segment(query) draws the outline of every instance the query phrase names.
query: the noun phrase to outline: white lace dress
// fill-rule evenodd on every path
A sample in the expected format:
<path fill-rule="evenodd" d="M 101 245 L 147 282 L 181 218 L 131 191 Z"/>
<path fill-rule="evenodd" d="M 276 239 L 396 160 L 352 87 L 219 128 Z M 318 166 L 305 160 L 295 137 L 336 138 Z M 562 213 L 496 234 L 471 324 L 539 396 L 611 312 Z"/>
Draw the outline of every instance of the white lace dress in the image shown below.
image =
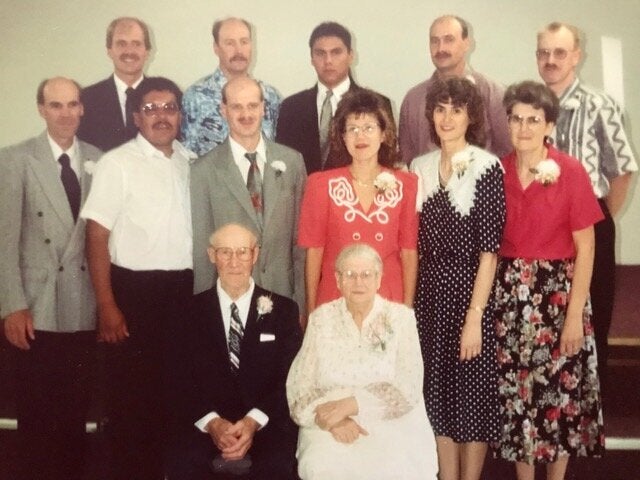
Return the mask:
<path fill-rule="evenodd" d="M 388 301 L 376 296 L 372 310 L 359 331 L 347 308 L 343 298 L 324 304 L 312 313 L 302 346 L 291 367 L 287 381 L 287 395 L 292 418 L 300 427 L 297 455 L 299 464 L 298 471 L 302 480 L 319 479 L 436 479 L 437 463 L 435 440 L 426 412 L 422 395 L 423 365 L 413 311 L 403 305 Z M 352 444 L 339 443 L 326 431 L 320 429 L 314 422 L 314 409 L 318 405 L 331 400 L 337 400 L 352 395 L 356 397 L 360 413 L 354 418 L 370 435 L 360 437 Z"/>

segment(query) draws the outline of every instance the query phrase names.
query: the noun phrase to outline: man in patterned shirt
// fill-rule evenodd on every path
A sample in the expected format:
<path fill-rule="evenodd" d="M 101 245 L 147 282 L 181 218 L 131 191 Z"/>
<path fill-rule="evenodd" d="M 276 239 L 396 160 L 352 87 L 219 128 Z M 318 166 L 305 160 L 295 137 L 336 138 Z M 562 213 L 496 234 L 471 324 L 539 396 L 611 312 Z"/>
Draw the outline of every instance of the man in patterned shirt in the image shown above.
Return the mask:
<path fill-rule="evenodd" d="M 622 209 L 628 189 L 632 172 L 637 171 L 638 167 L 623 127 L 622 109 L 613 99 L 584 85 L 576 76 L 576 69 L 581 60 L 580 35 L 577 27 L 554 21 L 538 34 L 536 55 L 539 74 L 550 89 L 554 91 L 560 100 L 560 113 L 552 136 L 558 148 L 579 159 L 587 170 L 595 193 L 606 218 L 595 225 L 595 259 L 590 292 L 593 310 L 593 319 L 601 378 L 604 377 L 607 354 L 607 337 L 611 321 L 615 283 L 615 228 L 613 217 Z"/>
<path fill-rule="evenodd" d="M 252 52 L 252 32 L 250 23 L 243 19 L 233 17 L 214 21 L 212 31 L 214 52 L 219 59 L 219 65 L 213 74 L 199 80 L 186 90 L 183 98 L 182 143 L 200 156 L 205 154 L 224 141 L 229 132 L 227 123 L 221 113 L 222 89 L 227 82 L 234 78 L 248 75 Z M 268 139 L 274 139 L 281 96 L 272 86 L 259 82 L 263 91 L 265 112 L 261 130 Z"/>

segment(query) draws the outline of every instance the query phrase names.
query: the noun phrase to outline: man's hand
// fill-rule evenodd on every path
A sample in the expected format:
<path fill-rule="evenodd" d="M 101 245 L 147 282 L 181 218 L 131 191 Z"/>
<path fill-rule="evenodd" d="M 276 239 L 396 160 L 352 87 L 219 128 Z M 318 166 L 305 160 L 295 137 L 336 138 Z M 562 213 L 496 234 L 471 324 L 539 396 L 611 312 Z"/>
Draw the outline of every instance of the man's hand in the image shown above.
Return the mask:
<path fill-rule="evenodd" d="M 35 336 L 32 316 L 30 310 L 26 309 L 13 312 L 4 318 L 4 330 L 7 340 L 14 346 L 23 350 L 30 350 L 29 340 L 34 340 Z"/>
<path fill-rule="evenodd" d="M 244 457 L 251 446 L 255 433 L 259 429 L 259 424 L 252 417 L 246 416 L 234 424 L 227 430 L 227 433 L 236 439 L 235 444 L 222 449 L 222 457 L 227 460 L 236 460 L 244 458 Z"/>
<path fill-rule="evenodd" d="M 329 430 L 343 420 L 353 415 L 358 415 L 358 405 L 355 397 L 351 396 L 339 400 L 326 402 L 317 406 L 315 410 L 315 422 L 322 430 Z"/>
<path fill-rule="evenodd" d="M 99 327 L 98 336 L 98 340 L 108 343 L 114 344 L 122 341 L 129 336 L 129 334 L 125 319 L 122 313 L 116 304 L 107 304 L 98 307 L 98 323 Z"/>
<path fill-rule="evenodd" d="M 361 427 L 357 422 L 350 418 L 346 418 L 333 427 L 329 430 L 335 440 L 341 443 L 352 443 L 359 438 L 360 435 L 368 435 L 368 432 Z"/>
<path fill-rule="evenodd" d="M 217 417 L 207 423 L 206 429 L 217 448 L 221 451 L 232 446 L 237 442 L 236 438 L 228 433 L 233 424 L 225 419 Z"/>

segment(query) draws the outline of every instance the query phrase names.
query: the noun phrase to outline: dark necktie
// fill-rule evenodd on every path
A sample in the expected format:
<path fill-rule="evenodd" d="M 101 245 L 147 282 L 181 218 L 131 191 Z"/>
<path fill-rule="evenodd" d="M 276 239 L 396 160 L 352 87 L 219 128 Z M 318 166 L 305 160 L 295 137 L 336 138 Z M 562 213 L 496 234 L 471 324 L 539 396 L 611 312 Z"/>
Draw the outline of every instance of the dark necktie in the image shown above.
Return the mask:
<path fill-rule="evenodd" d="M 134 92 L 134 88 L 128 87 L 126 90 L 125 112 L 126 122 L 125 129 L 129 132 L 135 131 L 135 125 L 133 119 L 133 110 L 131 106 L 130 96 Z"/>
<path fill-rule="evenodd" d="M 251 201 L 257 216 L 259 225 L 262 226 L 263 203 L 262 186 L 262 178 L 257 163 L 257 152 L 249 153 L 248 151 L 244 156 L 250 161 L 250 166 L 247 179 L 247 187 L 250 195 Z"/>
<path fill-rule="evenodd" d="M 319 135 L 321 154 L 322 165 L 323 168 L 328 156 L 330 141 L 329 137 L 330 131 L 330 125 L 332 117 L 332 107 L 331 103 L 332 91 L 328 90 L 322 105 L 319 126 Z"/>
<path fill-rule="evenodd" d="M 238 373 L 240 362 L 240 346 L 244 331 L 240 317 L 238 308 L 236 304 L 232 302 L 231 307 L 231 317 L 229 331 L 229 356 L 233 373 Z"/>
<path fill-rule="evenodd" d="M 65 153 L 63 153 L 58 160 L 62 168 L 61 171 L 61 180 L 65 190 L 73 217 L 75 222 L 78 216 L 80 206 L 81 192 L 80 185 L 77 177 L 70 165 L 70 157 Z"/>

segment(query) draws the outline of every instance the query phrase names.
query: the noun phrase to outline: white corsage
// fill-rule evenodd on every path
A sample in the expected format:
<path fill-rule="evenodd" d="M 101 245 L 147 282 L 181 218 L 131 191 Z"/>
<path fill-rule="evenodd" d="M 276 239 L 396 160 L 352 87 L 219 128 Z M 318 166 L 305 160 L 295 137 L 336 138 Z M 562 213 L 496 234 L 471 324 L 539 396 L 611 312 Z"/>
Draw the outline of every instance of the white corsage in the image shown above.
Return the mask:
<path fill-rule="evenodd" d="M 263 296 L 258 297 L 257 302 L 257 310 L 259 317 L 266 314 L 271 313 L 273 307 L 273 303 L 272 299 L 268 296 L 263 295 Z"/>
<path fill-rule="evenodd" d="M 473 152 L 470 152 L 466 149 L 453 155 L 451 159 L 452 170 L 457 176 L 459 178 L 463 175 L 469 167 L 471 162 L 474 160 L 473 156 Z"/>
<path fill-rule="evenodd" d="M 377 175 L 373 183 L 374 187 L 380 192 L 383 193 L 388 190 L 392 190 L 396 188 L 397 182 L 395 177 L 392 173 L 384 171 Z"/>
<path fill-rule="evenodd" d="M 366 338 L 373 351 L 380 351 L 384 352 L 386 349 L 388 340 L 390 339 L 393 334 L 393 329 L 389 318 L 386 313 L 382 313 L 372 321 L 366 334 Z"/>
<path fill-rule="evenodd" d="M 92 174 L 94 173 L 97 163 L 94 161 L 89 160 L 84 162 L 83 167 L 85 172 L 90 175 L 94 175 Z"/>
<path fill-rule="evenodd" d="M 271 161 L 270 165 L 275 171 L 276 169 L 276 176 L 280 176 L 282 173 L 286 171 L 286 165 L 283 161 L 279 160 L 276 160 L 272 162 Z"/>
<path fill-rule="evenodd" d="M 539 182 L 546 186 L 554 183 L 557 181 L 560 174 L 560 167 L 554 160 L 550 159 L 546 159 L 539 162 L 537 166 L 529 169 L 534 175 L 534 180 Z"/>

